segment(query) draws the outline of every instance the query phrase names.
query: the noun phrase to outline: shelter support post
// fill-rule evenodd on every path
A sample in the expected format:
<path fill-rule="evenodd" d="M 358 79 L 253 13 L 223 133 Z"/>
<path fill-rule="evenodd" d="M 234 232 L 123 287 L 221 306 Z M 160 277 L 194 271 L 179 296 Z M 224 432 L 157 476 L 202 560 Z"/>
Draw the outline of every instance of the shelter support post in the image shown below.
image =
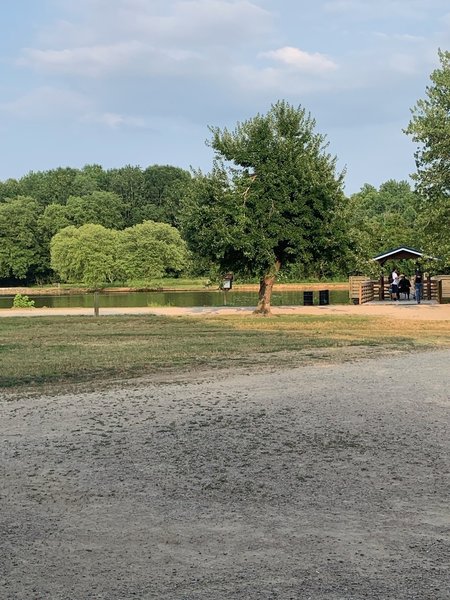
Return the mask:
<path fill-rule="evenodd" d="M 379 300 L 382 301 L 385 299 L 384 288 L 384 277 L 382 273 L 380 277 L 379 294 Z"/>
<path fill-rule="evenodd" d="M 427 300 L 431 300 L 432 296 L 431 289 L 432 284 L 431 281 L 431 276 L 429 273 L 427 276 L 426 288 L 427 292 Z"/>

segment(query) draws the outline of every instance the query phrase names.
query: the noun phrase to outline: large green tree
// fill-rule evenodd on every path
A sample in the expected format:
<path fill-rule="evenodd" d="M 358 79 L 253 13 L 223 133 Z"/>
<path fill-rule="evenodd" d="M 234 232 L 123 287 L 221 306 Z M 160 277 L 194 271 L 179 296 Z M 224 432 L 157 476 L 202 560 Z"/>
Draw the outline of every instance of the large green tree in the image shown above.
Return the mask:
<path fill-rule="evenodd" d="M 417 171 L 412 176 L 421 199 L 417 226 L 423 228 L 430 251 L 443 258 L 447 266 L 450 266 L 450 237 L 449 233 L 450 223 L 450 51 L 439 51 L 440 67 L 432 72 L 430 77 L 431 83 L 426 89 L 426 97 L 419 100 L 413 108 L 410 123 L 405 131 L 418 145 L 415 155 Z"/>
<path fill-rule="evenodd" d="M 77 283 L 81 282 L 93 288 L 98 288 L 114 281 L 116 276 L 117 242 L 117 232 L 97 224 L 86 224 L 78 228 L 71 226 L 65 228 L 60 231 L 52 238 L 50 246 L 51 256 L 51 265 L 54 271 L 59 274 L 63 281 Z"/>
<path fill-rule="evenodd" d="M 178 231 L 168 224 L 147 221 L 141 224 L 119 231 L 90 223 L 77 228 L 71 225 L 62 229 L 54 235 L 50 243 L 51 255 L 51 266 L 63 281 L 74 283 L 83 283 L 93 288 L 101 287 L 116 280 L 136 281 L 176 274 L 184 269 L 188 260 L 187 248 Z"/>
<path fill-rule="evenodd" d="M 118 269 L 123 275 L 126 280 L 144 280 L 156 277 L 162 277 L 169 274 L 173 275 L 179 273 L 187 266 L 188 254 L 186 245 L 177 229 L 165 223 L 159 223 L 152 221 L 145 222 L 120 231 L 118 237 Z"/>
<path fill-rule="evenodd" d="M 33 198 L 20 196 L 16 198 L 6 200 L 0 204 L 0 278 L 9 278 L 26 279 L 41 274 L 43 267 L 43 249 L 39 239 L 38 220 L 40 213 L 40 208 Z"/>
<path fill-rule="evenodd" d="M 294 107 L 284 101 L 279 101 L 264 115 L 258 115 L 237 125 L 233 131 L 211 127 L 212 138 L 209 143 L 215 152 L 215 166 L 209 175 L 195 174 L 190 197 L 186 202 L 182 218 L 183 230 L 191 248 L 217 262 L 225 270 L 237 270 L 258 276 L 260 280 L 259 300 L 256 313 L 269 315 L 272 288 L 280 268 L 292 262 L 312 263 L 332 257 L 336 253 L 339 237 L 335 235 L 338 205 L 343 201 L 343 174 L 336 174 L 336 159 L 328 154 L 325 136 L 315 132 L 316 121 L 301 107 Z"/>
<path fill-rule="evenodd" d="M 378 190 L 373 185 L 365 184 L 359 192 L 351 196 L 346 204 L 343 216 L 349 241 L 346 260 L 348 272 L 366 274 L 370 272 L 374 275 L 378 273 L 378 266 L 370 259 L 381 253 L 399 246 L 410 246 L 416 248 L 421 248 L 422 244 L 421 232 L 417 229 L 417 196 L 406 181 L 389 180 L 381 185 Z"/>

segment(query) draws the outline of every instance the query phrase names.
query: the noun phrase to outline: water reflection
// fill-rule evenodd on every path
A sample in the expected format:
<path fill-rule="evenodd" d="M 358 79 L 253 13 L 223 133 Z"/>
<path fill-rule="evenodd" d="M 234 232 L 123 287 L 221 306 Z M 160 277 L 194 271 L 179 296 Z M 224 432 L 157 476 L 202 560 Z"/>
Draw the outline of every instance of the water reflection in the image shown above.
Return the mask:
<path fill-rule="evenodd" d="M 197 306 L 256 306 L 258 296 L 256 292 L 247 292 L 231 290 L 227 292 L 217 291 L 172 291 L 150 292 L 115 292 L 99 293 L 100 307 L 127 307 L 160 306 L 190 307 Z M 30 296 L 35 302 L 35 307 L 63 308 L 74 307 L 93 307 L 94 301 L 93 294 L 72 295 L 48 295 Z M 272 306 L 298 306 L 303 305 L 303 291 L 281 291 L 272 293 Z M 349 304 L 349 299 L 347 290 L 330 290 L 330 304 Z M 14 296 L 0 296 L 0 308 L 11 308 Z M 314 291 L 314 304 L 319 304 L 319 291 Z"/>

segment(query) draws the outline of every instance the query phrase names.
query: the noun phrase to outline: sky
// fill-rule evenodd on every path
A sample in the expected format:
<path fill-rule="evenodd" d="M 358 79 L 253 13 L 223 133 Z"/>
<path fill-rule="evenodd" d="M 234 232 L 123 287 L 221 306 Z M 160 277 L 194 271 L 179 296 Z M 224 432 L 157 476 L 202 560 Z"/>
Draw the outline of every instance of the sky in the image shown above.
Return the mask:
<path fill-rule="evenodd" d="M 86 164 L 100 164 L 106 169 L 132 165 L 144 168 L 156 164 L 211 171 L 214 151 L 205 143 L 210 137 L 208 126 L 233 129 L 237 123 L 266 112 L 281 98 L 308 111 L 316 122 L 316 131 L 327 136 L 328 151 L 337 158 L 338 171 L 345 169 L 345 193 L 357 193 L 365 183 L 378 187 L 388 179 L 407 180 L 414 171 L 414 142 L 401 131 L 409 124 L 411 109 L 425 94 L 431 72 L 439 66 L 438 49 L 450 50 L 450 4 L 448 0 L 13 0 L 0 0 L 0 137 L 1 143 L 0 180 L 19 178 L 29 172 L 64 167 L 82 168 Z"/>

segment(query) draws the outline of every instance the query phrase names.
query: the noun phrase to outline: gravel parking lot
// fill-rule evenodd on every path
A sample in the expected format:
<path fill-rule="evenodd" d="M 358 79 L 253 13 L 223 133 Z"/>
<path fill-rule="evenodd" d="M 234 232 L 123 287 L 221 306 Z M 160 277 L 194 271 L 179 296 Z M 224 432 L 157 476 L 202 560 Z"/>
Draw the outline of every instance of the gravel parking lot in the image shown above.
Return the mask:
<path fill-rule="evenodd" d="M 43 396 L 0 393 L 2 452 L 1 456 L 0 597 L 5 600 L 162 599 L 166 600 L 279 599 L 448 600 L 450 585 L 450 399 L 450 350 L 442 350 L 260 372 L 181 373 L 175 378 L 117 383 L 114 389 Z"/>

